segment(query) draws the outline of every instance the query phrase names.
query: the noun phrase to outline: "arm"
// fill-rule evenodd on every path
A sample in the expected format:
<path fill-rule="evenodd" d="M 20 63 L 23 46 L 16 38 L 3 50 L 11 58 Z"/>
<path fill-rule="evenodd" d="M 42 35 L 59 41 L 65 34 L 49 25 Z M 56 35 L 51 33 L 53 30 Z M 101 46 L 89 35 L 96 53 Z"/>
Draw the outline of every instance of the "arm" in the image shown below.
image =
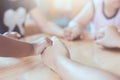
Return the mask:
<path fill-rule="evenodd" d="M 52 46 L 48 47 L 44 52 L 42 55 L 43 62 L 49 67 L 55 71 L 63 80 L 120 80 L 120 78 L 114 75 L 113 74 L 106 71 L 95 68 L 94 68 L 87 66 L 84 65 L 76 62 L 70 59 L 70 55 L 68 50 L 66 46 L 58 39 L 56 38 L 52 38 L 53 43 Z"/>
<path fill-rule="evenodd" d="M 30 13 L 33 19 L 37 24 L 41 30 L 45 33 L 53 35 L 61 36 L 62 37 L 63 36 L 63 32 L 62 28 L 61 28 L 52 22 L 48 21 L 44 16 L 38 7 L 34 9 L 30 12 Z"/>
<path fill-rule="evenodd" d="M 0 34 L 0 56 L 3 57 L 24 57 L 36 55 L 40 55 L 44 49 L 50 45 L 51 43 L 51 41 L 49 39 L 45 38 L 41 38 L 36 41 L 32 43 L 28 43 L 19 41 L 5 37 Z"/>
<path fill-rule="evenodd" d="M 89 1 L 86 5 L 82 10 L 83 11 L 80 11 L 76 17 L 71 21 L 71 23 L 75 23 L 79 25 L 81 27 L 85 28 L 90 22 L 93 18 L 94 14 L 94 7 L 92 1 Z"/>
<path fill-rule="evenodd" d="M 119 80 L 120 78 L 119 77 L 112 74 L 108 72 L 94 68 L 86 66 L 71 60 L 67 58 L 60 58 L 57 60 L 56 67 L 56 72 L 65 80 Z"/>
<path fill-rule="evenodd" d="M 74 40 L 79 38 L 83 39 L 85 37 L 83 36 L 84 30 L 88 24 L 89 24 L 92 19 L 94 15 L 94 11 L 93 4 L 92 4 L 91 0 L 89 1 L 91 2 L 87 2 L 89 3 L 84 7 L 82 11 L 80 11 L 80 13 L 69 23 L 67 28 L 65 29 L 64 34 L 65 39 L 70 40 Z"/>
<path fill-rule="evenodd" d="M 23 42 L 22 42 L 8 38 L 1 35 L 0 36 L 0 56 L 5 57 L 23 57 L 27 56 L 34 55 L 34 52 L 32 44 L 27 43 Z"/>
<path fill-rule="evenodd" d="M 102 28 L 99 30 L 96 41 L 97 44 L 101 45 L 102 48 L 120 48 L 120 35 L 117 28 L 115 27 L 117 26 L 111 25 L 110 26 Z"/>

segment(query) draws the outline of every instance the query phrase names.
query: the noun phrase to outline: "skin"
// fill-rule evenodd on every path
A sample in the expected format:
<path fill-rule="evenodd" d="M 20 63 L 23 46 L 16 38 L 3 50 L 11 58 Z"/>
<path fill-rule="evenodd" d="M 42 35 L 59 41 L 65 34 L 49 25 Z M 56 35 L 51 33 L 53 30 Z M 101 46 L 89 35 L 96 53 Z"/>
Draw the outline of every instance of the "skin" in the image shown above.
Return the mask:
<path fill-rule="evenodd" d="M 76 39 L 76 38 L 81 36 L 82 34 L 83 36 L 83 31 L 89 23 L 90 23 L 94 16 L 94 7 L 92 2 L 90 0 L 87 5 L 86 3 L 86 6 L 82 9 L 84 10 L 80 11 L 80 13 L 71 21 L 66 29 L 65 28 L 64 34 L 64 38 L 68 40 L 72 40 Z M 109 17 L 113 16 L 116 12 L 118 8 L 119 10 L 120 6 L 120 0 L 104 0 L 105 6 L 104 10 L 106 15 Z M 74 23 L 72 26 L 71 23 Z"/>
<path fill-rule="evenodd" d="M 22 38 L 21 37 L 21 35 L 17 32 L 7 32 L 2 35 L 5 36 L 9 38 L 16 39 Z"/>
<path fill-rule="evenodd" d="M 61 37 L 63 37 L 64 33 L 63 35 L 64 32 L 62 28 L 56 25 L 56 24 L 52 22 L 47 20 L 42 13 L 38 7 L 34 8 L 34 9 L 30 11 L 30 14 L 32 18 L 38 26 L 40 30 L 44 33 L 45 33 L 58 36 Z"/>
<path fill-rule="evenodd" d="M 30 15 L 37 25 L 42 32 L 45 33 L 58 36 L 63 37 L 64 33 L 63 29 L 54 23 L 50 21 L 47 20 L 47 19 L 40 10 L 40 8 L 38 7 L 33 8 L 30 12 L 29 11 Z M 9 0 L 12 1 L 17 1 L 15 0 Z"/>
<path fill-rule="evenodd" d="M 120 48 L 120 35 L 117 28 L 114 26 L 108 26 L 110 27 L 106 27 L 100 30 L 100 32 L 98 34 L 96 42 L 97 44 L 103 46 L 101 47 L 110 48 Z"/>
<path fill-rule="evenodd" d="M 109 72 L 105 71 L 95 68 L 84 65 L 72 60 L 71 61 L 70 55 L 68 50 L 62 42 L 58 39 L 54 37 L 53 39 L 52 37 L 53 44 L 46 49 L 42 55 L 43 62 L 49 67 L 55 71 L 63 80 L 119 80 L 120 78 L 117 76 Z"/>
<path fill-rule="evenodd" d="M 0 46 L 1 44 L 0 49 L 0 56 L 3 57 L 25 57 L 29 56 L 40 55 L 46 47 L 47 47 L 51 44 L 51 40 L 50 40 L 47 38 L 42 38 L 32 43 L 29 43 L 23 42 L 13 39 L 0 35 Z"/>

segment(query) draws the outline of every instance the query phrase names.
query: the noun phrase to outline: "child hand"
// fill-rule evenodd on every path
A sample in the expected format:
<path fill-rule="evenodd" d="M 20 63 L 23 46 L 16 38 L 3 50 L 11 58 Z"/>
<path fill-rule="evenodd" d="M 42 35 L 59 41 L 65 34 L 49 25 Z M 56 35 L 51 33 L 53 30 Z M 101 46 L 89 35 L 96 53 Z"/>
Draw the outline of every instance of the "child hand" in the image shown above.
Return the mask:
<path fill-rule="evenodd" d="M 35 55 L 39 55 L 42 54 L 43 51 L 52 44 L 52 41 L 49 39 L 45 37 L 41 38 L 33 42 L 32 43 L 34 49 L 34 53 Z"/>
<path fill-rule="evenodd" d="M 69 24 L 69 27 L 65 28 L 64 33 L 64 38 L 67 40 L 74 40 L 79 38 L 83 39 L 83 29 L 80 28 L 79 25 L 75 24 L 71 24 L 73 23 Z"/>
<path fill-rule="evenodd" d="M 15 39 L 19 39 L 21 36 L 19 33 L 15 32 L 7 32 L 3 34 L 5 36 L 9 38 Z"/>
<path fill-rule="evenodd" d="M 61 58 L 65 57 L 70 58 L 69 52 L 67 48 L 65 46 L 58 38 L 54 37 L 51 39 L 53 43 L 52 44 L 52 45 L 47 48 L 46 49 L 42 55 L 43 62 L 49 67 L 53 69 L 54 71 L 55 65 L 55 61 L 59 60 Z"/>
<path fill-rule="evenodd" d="M 114 26 L 110 26 L 105 28 L 100 31 L 96 41 L 97 44 L 99 44 L 104 47 L 109 48 L 120 48 L 119 45 L 120 47 L 120 38 L 117 28 Z"/>

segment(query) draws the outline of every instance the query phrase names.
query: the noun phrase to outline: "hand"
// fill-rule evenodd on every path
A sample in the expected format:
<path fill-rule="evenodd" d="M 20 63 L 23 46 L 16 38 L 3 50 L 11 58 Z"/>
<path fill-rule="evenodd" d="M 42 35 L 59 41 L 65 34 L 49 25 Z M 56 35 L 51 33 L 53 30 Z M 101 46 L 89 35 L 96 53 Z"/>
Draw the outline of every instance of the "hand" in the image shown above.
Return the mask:
<path fill-rule="evenodd" d="M 80 25 L 73 23 L 71 23 L 70 22 L 69 27 L 65 28 L 64 33 L 64 38 L 68 40 L 74 40 L 79 38 L 83 39 L 83 29 L 78 26 Z"/>
<path fill-rule="evenodd" d="M 5 36 L 9 38 L 15 39 L 19 39 L 21 36 L 19 33 L 15 32 L 7 32 L 3 34 Z"/>
<path fill-rule="evenodd" d="M 54 71 L 56 61 L 60 58 L 65 57 L 70 58 L 69 52 L 67 48 L 65 46 L 60 40 L 55 37 L 53 37 L 52 40 L 53 41 L 52 45 L 47 48 L 42 55 L 43 62 L 49 67 L 53 69 Z"/>
<path fill-rule="evenodd" d="M 111 26 L 107 27 L 103 29 L 100 31 L 98 36 L 97 37 L 96 43 L 99 44 L 104 47 L 109 48 L 120 48 L 119 45 L 120 47 L 120 36 L 116 27 L 114 26 Z"/>
<path fill-rule="evenodd" d="M 49 39 L 45 37 L 44 37 L 42 38 L 41 38 L 33 42 L 32 43 L 34 50 L 34 54 L 37 55 L 41 55 L 44 50 L 52 44 L 52 41 Z"/>

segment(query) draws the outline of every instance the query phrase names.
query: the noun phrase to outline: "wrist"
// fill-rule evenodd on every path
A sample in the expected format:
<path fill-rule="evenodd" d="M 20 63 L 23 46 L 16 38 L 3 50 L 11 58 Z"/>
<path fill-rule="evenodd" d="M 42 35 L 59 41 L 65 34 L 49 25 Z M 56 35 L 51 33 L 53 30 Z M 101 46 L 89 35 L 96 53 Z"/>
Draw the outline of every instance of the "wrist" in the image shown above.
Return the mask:
<path fill-rule="evenodd" d="M 65 36 L 64 35 L 64 30 L 59 26 L 52 22 L 48 22 L 47 27 L 48 25 L 49 32 L 50 34 L 55 35 L 61 37 Z"/>

